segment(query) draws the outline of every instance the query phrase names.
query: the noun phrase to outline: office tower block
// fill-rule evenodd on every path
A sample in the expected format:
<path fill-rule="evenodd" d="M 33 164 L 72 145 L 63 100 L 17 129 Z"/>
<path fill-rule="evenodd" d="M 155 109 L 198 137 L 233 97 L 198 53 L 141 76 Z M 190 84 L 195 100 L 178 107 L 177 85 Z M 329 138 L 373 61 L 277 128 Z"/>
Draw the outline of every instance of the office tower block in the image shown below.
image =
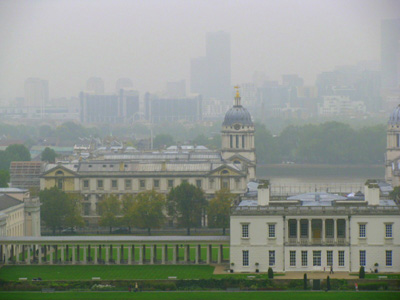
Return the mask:
<path fill-rule="evenodd" d="M 104 82 L 102 78 L 96 77 L 92 77 L 87 80 L 86 89 L 87 92 L 91 92 L 95 94 L 104 94 Z"/>

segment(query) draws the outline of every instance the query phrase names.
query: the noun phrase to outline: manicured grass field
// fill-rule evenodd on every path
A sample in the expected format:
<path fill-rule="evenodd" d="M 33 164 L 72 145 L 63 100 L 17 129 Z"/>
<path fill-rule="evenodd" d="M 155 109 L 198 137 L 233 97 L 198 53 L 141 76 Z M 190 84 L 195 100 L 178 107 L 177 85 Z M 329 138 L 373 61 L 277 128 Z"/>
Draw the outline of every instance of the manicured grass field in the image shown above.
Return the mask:
<path fill-rule="evenodd" d="M 111 292 L 83 292 L 79 293 L 65 292 L 47 294 L 39 293 L 24 293 L 20 292 L 10 293 L 4 293 L 0 292 L 0 299 L 15 300 L 23 300 L 27 299 L 32 300 L 68 300 L 72 299 L 76 300 L 91 299 L 110 299 L 117 300 L 128 299 L 151 300 L 185 300 L 189 299 L 200 300 L 244 300 L 242 299 L 251 300 L 265 299 L 272 300 L 334 300 L 338 299 L 355 300 L 396 300 L 400 298 L 400 292 L 309 292 L 233 292 L 229 293 L 225 292 L 150 292 L 141 293 Z"/>
<path fill-rule="evenodd" d="M 43 280 L 90 280 L 94 277 L 99 277 L 103 280 L 113 280 L 168 279 L 169 276 L 175 276 L 179 279 L 199 279 L 231 277 L 238 278 L 247 278 L 248 274 L 237 274 L 213 275 L 214 267 L 207 265 L 200 265 L 196 266 L 192 265 L 129 265 L 66 265 L 62 266 L 50 265 L 32 266 L 5 266 L 0 269 L 0 279 L 7 280 L 16 280 L 27 277 L 29 281 L 33 278 L 39 277 Z M 267 274 L 258 274 L 256 278 L 267 278 Z"/>

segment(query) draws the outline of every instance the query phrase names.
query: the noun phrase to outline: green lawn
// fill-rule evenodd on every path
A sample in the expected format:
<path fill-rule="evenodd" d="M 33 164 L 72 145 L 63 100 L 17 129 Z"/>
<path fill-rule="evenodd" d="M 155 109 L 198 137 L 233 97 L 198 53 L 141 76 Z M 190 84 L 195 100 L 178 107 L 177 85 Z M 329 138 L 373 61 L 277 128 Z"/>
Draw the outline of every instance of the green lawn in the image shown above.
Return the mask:
<path fill-rule="evenodd" d="M 213 275 L 214 267 L 207 265 L 130 265 L 65 265 L 61 266 L 51 265 L 43 265 L 39 266 L 31 265 L 29 266 L 5 266 L 0 269 L 0 279 L 9 280 L 17 280 L 25 277 L 29 280 L 36 277 L 40 277 L 44 280 L 91 280 L 92 277 L 99 277 L 102 279 L 107 280 L 162 279 L 168 279 L 169 276 L 175 276 L 179 279 L 196 279 L 219 278 L 229 277 L 240 278 L 247 278 L 248 275 L 256 275 L 254 274 L 235 274 Z M 267 274 L 257 274 L 255 278 L 267 278 Z M 282 274 L 274 274 L 278 276 Z"/>
<path fill-rule="evenodd" d="M 20 292 L 6 293 L 0 292 L 0 299 L 15 300 L 22 300 L 26 299 L 33 300 L 59 300 L 68 300 L 72 299 L 76 300 L 91 299 L 110 299 L 117 300 L 128 299 L 151 300 L 157 300 L 161 299 L 166 300 L 185 300 L 189 299 L 200 300 L 244 300 L 242 299 L 251 300 L 263 299 L 274 300 L 334 300 L 338 299 L 355 300 L 396 300 L 400 298 L 399 292 L 319 292 L 234 292 L 230 293 L 222 292 L 150 292 L 143 293 L 109 292 L 98 293 L 90 292 L 73 293 L 71 292 L 46 294 L 40 293 L 24 293 Z"/>

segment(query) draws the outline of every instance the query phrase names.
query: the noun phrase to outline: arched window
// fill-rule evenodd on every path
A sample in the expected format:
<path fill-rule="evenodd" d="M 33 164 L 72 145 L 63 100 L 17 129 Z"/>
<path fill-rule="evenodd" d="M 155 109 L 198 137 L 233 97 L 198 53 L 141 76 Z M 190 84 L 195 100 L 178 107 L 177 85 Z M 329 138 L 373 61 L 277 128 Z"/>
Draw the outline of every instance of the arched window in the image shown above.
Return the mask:
<path fill-rule="evenodd" d="M 242 163 L 238 160 L 236 160 L 235 159 L 234 164 L 240 164 Z"/>
<path fill-rule="evenodd" d="M 64 175 L 63 171 L 59 170 L 57 171 L 56 171 L 55 175 L 58 176 L 64 176 Z"/>
<path fill-rule="evenodd" d="M 224 175 L 229 174 L 228 170 L 225 170 L 221 171 L 221 174 Z"/>

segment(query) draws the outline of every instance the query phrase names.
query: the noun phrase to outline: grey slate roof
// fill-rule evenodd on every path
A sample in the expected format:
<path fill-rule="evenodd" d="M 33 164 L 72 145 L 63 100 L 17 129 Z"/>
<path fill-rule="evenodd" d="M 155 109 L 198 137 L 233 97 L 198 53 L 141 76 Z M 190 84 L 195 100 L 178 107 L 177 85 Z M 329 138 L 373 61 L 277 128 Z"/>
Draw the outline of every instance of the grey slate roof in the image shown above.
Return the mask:
<path fill-rule="evenodd" d="M 4 194 L 0 194 L 0 211 L 7 209 L 11 207 L 19 205 L 23 203 L 23 202 L 18 200 L 13 197 Z"/>
<path fill-rule="evenodd" d="M 0 243 L 5 242 L 11 242 L 20 243 L 27 242 L 50 243 L 74 243 L 72 242 L 83 243 L 87 242 L 90 243 L 96 242 L 101 243 L 146 243 L 155 243 L 159 244 L 164 243 L 218 243 L 224 244 L 225 243 L 229 243 L 229 236 L 42 236 L 38 237 L 27 236 L 23 237 L 0 237 Z"/>

